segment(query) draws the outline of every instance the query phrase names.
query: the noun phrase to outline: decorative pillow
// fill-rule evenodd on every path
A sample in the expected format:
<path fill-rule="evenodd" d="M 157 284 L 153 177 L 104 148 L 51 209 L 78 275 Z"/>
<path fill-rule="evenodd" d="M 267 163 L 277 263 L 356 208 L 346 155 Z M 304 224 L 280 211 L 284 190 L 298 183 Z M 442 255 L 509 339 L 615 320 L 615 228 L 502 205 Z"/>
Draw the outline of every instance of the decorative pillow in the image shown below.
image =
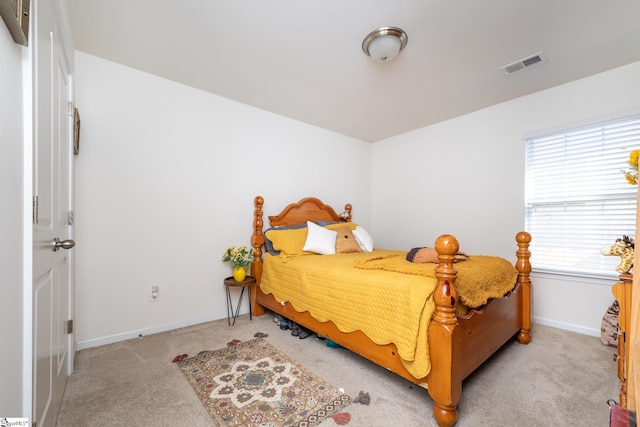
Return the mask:
<path fill-rule="evenodd" d="M 438 254 L 435 248 L 427 247 L 417 247 L 412 249 L 407 253 L 406 260 L 415 263 L 439 263 Z M 460 251 L 454 255 L 454 262 L 460 262 L 469 259 L 469 256 L 465 253 Z"/>
<path fill-rule="evenodd" d="M 374 242 L 370 235 L 365 229 L 360 226 L 356 226 L 352 232 L 359 246 L 363 252 L 369 252 L 373 251 Z"/>
<path fill-rule="evenodd" d="M 307 225 L 307 233 L 306 240 L 302 249 L 305 251 L 312 252 L 324 255 L 332 254 L 336 254 L 336 240 L 337 232 L 320 226 L 308 220 Z"/>
<path fill-rule="evenodd" d="M 306 222 L 301 224 L 289 225 L 274 227 L 269 229 L 264 232 L 266 250 L 273 255 L 277 255 L 281 252 L 275 249 L 272 242 L 269 238 L 267 234 L 269 231 L 294 229 L 305 228 L 307 227 Z"/>
<path fill-rule="evenodd" d="M 271 229 L 266 231 L 265 236 L 272 242 L 274 250 L 284 259 L 303 254 L 303 248 L 307 235 L 307 227 L 303 228 L 291 229 Z"/>
<path fill-rule="evenodd" d="M 360 247 L 353 234 L 351 229 L 347 226 L 343 226 L 343 227 L 336 229 L 337 234 L 336 243 L 336 253 L 342 253 L 361 252 Z"/>
<path fill-rule="evenodd" d="M 412 249 L 407 253 L 406 260 L 415 263 L 438 263 L 438 255 L 437 251 L 433 248 L 429 247 L 417 247 Z"/>

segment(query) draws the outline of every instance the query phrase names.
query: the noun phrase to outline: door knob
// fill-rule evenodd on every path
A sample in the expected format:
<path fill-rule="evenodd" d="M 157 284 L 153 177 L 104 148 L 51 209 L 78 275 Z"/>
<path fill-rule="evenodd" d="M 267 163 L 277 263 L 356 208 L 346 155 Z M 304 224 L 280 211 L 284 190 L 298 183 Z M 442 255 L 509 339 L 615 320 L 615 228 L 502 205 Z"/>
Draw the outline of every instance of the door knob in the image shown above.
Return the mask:
<path fill-rule="evenodd" d="M 53 251 L 58 251 L 60 248 L 67 249 L 67 250 L 73 248 L 75 245 L 75 241 L 70 239 L 62 241 L 58 238 L 56 237 L 54 240 L 54 246 Z"/>

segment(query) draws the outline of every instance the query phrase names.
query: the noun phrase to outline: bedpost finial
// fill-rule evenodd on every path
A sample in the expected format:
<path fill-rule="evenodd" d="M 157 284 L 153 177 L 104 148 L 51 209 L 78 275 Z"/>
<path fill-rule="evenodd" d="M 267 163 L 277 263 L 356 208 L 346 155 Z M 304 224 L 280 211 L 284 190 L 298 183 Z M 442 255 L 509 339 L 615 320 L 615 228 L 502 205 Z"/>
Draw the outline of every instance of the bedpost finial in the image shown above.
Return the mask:
<path fill-rule="evenodd" d="M 459 248 L 459 244 L 457 240 L 454 236 L 450 235 L 442 235 L 437 238 L 435 245 L 437 252 L 440 254 L 450 255 L 454 255 L 458 252 Z"/>
<path fill-rule="evenodd" d="M 264 202 L 264 200 L 262 196 L 256 196 L 254 199 L 254 204 L 257 206 L 262 206 Z"/>
<path fill-rule="evenodd" d="M 516 236 L 516 241 L 519 243 L 527 243 L 527 244 L 531 242 L 531 236 L 528 232 L 524 231 L 520 231 Z"/>

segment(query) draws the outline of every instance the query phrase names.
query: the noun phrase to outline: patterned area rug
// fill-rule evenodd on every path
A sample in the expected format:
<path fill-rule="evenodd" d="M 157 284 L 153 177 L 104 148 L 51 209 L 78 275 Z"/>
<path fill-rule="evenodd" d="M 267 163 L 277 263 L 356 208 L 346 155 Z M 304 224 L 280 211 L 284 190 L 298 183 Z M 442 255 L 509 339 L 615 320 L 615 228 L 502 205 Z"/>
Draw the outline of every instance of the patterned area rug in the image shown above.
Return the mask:
<path fill-rule="evenodd" d="M 315 426 L 352 403 L 350 397 L 344 394 L 307 370 L 261 338 L 258 338 L 214 351 L 202 351 L 196 356 L 184 359 L 177 363 L 210 415 L 218 426 L 249 426 L 262 427 L 291 426 L 310 427 Z"/>

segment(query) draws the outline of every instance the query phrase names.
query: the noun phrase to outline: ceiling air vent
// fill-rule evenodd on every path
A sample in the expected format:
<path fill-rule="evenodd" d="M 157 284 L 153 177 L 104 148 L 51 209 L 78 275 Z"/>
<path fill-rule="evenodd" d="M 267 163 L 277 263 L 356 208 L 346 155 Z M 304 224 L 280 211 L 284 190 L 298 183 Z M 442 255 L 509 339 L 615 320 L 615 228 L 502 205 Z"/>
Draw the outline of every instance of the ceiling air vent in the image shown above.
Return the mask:
<path fill-rule="evenodd" d="M 508 75 L 521 71 L 525 69 L 530 68 L 545 62 L 545 58 L 543 57 L 542 52 L 538 53 L 501 67 L 500 68 Z"/>

